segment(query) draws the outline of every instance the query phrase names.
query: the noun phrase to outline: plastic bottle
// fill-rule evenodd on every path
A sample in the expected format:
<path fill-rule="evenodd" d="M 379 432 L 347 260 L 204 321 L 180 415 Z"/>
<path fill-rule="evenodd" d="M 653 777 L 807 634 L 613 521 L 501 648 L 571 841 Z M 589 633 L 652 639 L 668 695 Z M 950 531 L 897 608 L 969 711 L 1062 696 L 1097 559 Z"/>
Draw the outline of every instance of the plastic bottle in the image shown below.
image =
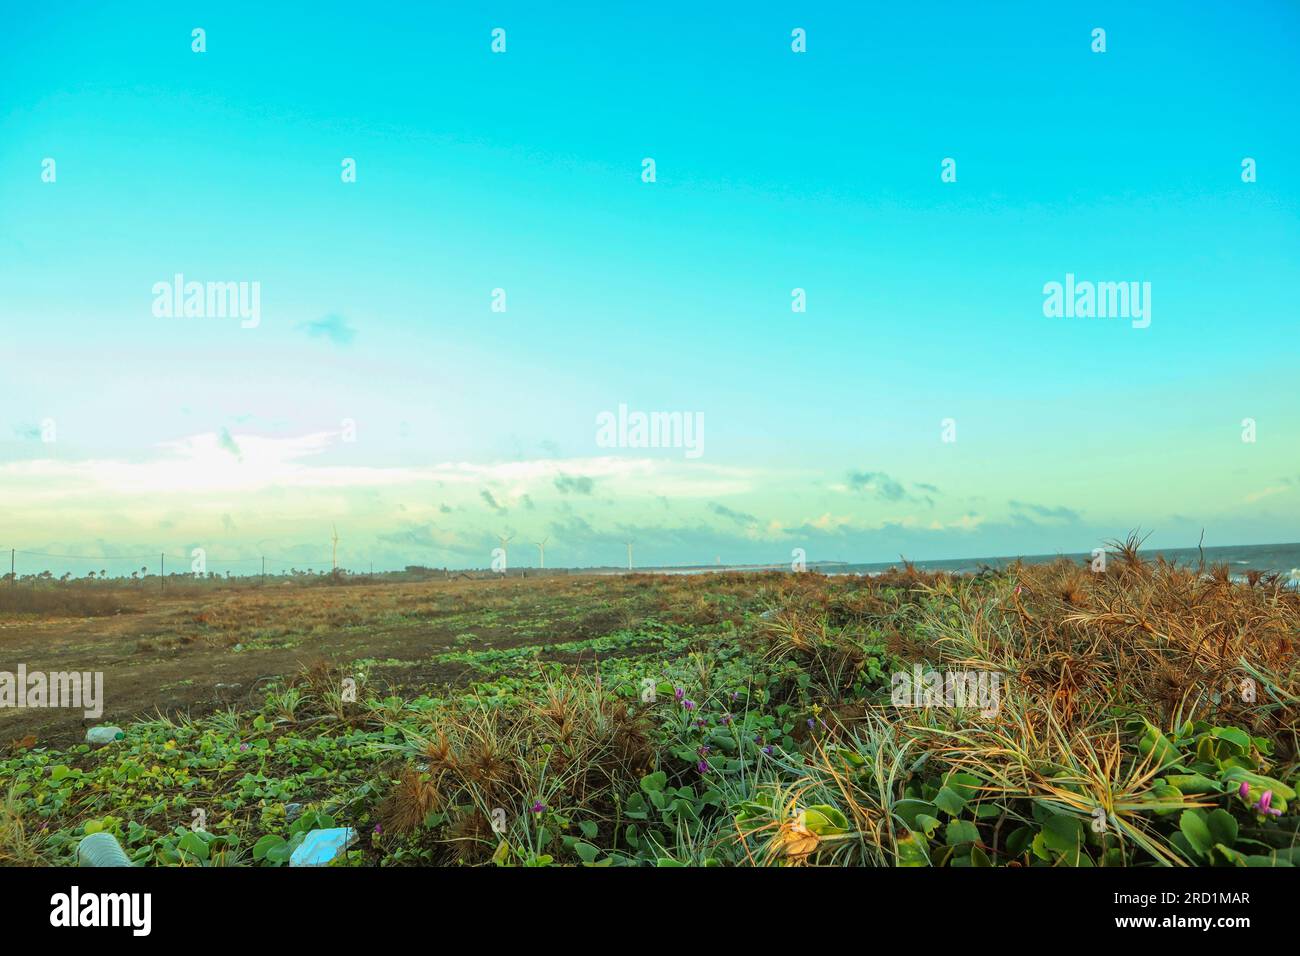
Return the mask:
<path fill-rule="evenodd" d="M 123 739 L 125 735 L 121 729 L 115 726 L 90 727 L 86 735 L 86 742 L 96 746 L 100 746 Z"/>
<path fill-rule="evenodd" d="M 129 867 L 133 865 L 118 841 L 112 834 L 101 831 L 84 837 L 79 843 L 77 853 L 78 865 L 84 867 Z"/>

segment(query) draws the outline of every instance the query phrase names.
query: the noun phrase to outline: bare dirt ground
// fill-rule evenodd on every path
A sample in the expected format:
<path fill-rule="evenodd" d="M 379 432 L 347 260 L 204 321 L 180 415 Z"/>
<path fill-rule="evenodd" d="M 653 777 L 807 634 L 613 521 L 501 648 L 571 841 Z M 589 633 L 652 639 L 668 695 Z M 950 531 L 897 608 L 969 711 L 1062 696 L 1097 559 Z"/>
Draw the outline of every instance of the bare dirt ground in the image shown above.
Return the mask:
<path fill-rule="evenodd" d="M 429 657 L 461 649 L 505 648 L 577 641 L 607 634 L 639 617 L 635 609 L 648 599 L 643 589 L 616 578 L 551 578 L 307 587 L 283 583 L 264 588 L 195 588 L 166 594 L 122 593 L 122 612 L 89 618 L 65 613 L 0 613 L 0 671 L 58 671 L 103 672 L 103 715 L 98 719 L 84 718 L 82 711 L 54 708 L 0 709 L 0 746 L 33 735 L 35 745 L 64 745 L 82 740 L 87 726 L 122 722 L 156 713 L 203 715 L 221 707 L 244 705 L 268 683 L 322 659 L 335 662 L 371 661 L 371 683 L 401 691 L 468 681 L 468 667 L 454 661 L 429 661 Z"/>

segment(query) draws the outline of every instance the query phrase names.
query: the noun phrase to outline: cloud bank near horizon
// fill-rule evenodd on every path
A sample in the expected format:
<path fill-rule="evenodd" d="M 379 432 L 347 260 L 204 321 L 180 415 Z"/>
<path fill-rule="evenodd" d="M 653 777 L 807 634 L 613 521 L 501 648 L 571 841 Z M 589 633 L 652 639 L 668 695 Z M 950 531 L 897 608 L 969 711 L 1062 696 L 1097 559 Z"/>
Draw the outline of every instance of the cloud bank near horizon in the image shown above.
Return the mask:
<path fill-rule="evenodd" d="M 264 554 L 303 567 L 328 561 L 331 527 L 341 529 L 340 564 L 393 570 L 408 565 L 486 567 L 500 534 L 513 538 L 514 564 L 534 564 L 534 543 L 546 537 L 549 566 L 616 566 L 624 563 L 624 542 L 634 539 L 638 565 L 787 563 L 794 548 L 804 549 L 809 559 L 858 562 L 1086 551 L 1145 522 L 1135 516 L 1092 515 L 1063 505 L 1010 498 L 997 500 L 908 476 L 861 468 L 825 476 L 815 469 L 742 466 L 631 454 L 477 462 L 365 465 L 350 462 L 344 433 L 325 431 L 278 437 L 226 428 L 164 442 L 136 460 L 48 457 L 11 460 L 0 465 L 12 548 L 44 554 L 111 558 L 204 548 L 214 569 L 252 570 L 245 565 Z M 1198 521 L 1171 514 L 1154 545 L 1174 547 L 1195 543 Z M 1295 506 L 1300 482 L 1279 481 L 1278 491 L 1243 498 L 1266 522 L 1268 504 Z M 68 559 L 69 568 L 95 562 Z"/>

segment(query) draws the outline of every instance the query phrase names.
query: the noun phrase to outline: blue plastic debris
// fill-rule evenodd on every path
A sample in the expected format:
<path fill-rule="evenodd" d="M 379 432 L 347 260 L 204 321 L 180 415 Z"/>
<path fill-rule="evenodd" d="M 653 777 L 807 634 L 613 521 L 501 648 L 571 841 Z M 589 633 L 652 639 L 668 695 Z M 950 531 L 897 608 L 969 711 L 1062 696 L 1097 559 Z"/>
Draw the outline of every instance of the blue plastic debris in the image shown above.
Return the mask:
<path fill-rule="evenodd" d="M 342 854 L 356 838 L 355 829 L 348 827 L 341 828 L 319 829 L 310 831 L 300 845 L 293 851 L 290 861 L 290 867 L 325 866 Z"/>

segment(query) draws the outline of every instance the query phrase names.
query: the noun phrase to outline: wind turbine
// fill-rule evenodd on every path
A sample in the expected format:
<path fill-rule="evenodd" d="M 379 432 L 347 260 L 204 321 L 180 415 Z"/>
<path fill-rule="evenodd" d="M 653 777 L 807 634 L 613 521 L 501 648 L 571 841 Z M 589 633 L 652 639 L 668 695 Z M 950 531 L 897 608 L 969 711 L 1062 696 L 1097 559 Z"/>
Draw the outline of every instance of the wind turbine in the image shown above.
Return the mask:
<path fill-rule="evenodd" d="M 628 558 L 628 570 L 633 571 L 633 541 L 630 540 L 625 543 L 627 548 Z"/>
<path fill-rule="evenodd" d="M 337 577 L 338 568 L 337 561 L 337 546 L 339 539 L 336 526 L 332 524 L 332 536 L 333 554 L 332 552 L 333 575 Z"/>
<path fill-rule="evenodd" d="M 514 535 L 513 533 L 508 536 L 504 535 L 498 535 L 500 546 L 503 554 L 503 558 L 508 568 L 508 554 L 507 545 L 509 541 L 513 539 Z"/>
<path fill-rule="evenodd" d="M 545 565 L 544 558 L 544 550 L 546 542 L 549 540 L 549 536 L 540 541 L 535 543 L 539 549 L 539 568 L 544 569 Z"/>

